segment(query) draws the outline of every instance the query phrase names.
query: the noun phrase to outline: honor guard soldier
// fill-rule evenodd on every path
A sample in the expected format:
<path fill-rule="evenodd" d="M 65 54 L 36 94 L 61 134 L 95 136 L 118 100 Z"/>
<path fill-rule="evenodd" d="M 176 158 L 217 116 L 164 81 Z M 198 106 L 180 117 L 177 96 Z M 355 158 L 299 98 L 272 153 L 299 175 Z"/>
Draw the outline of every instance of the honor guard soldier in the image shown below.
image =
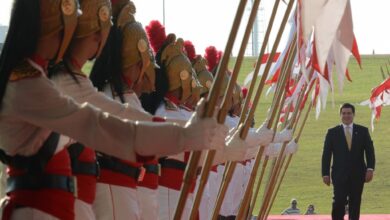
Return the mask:
<path fill-rule="evenodd" d="M 160 68 L 159 74 L 162 80 L 156 80 L 156 92 L 152 95 L 154 99 L 151 108 L 157 116 L 165 117 L 184 121 L 191 117 L 193 106 L 193 101 L 199 99 L 199 95 L 192 92 L 200 86 L 189 60 L 183 52 L 183 39 L 176 39 L 175 35 L 171 34 L 166 37 L 164 27 L 157 21 L 152 21 L 146 28 L 152 47 L 156 53 L 156 60 Z M 159 182 L 160 219 L 165 220 L 173 218 L 175 210 L 179 197 L 185 169 L 188 161 L 190 152 L 186 152 L 160 159 L 162 170 Z M 183 219 L 188 219 L 192 203 L 192 193 L 190 193 L 186 205 L 183 215 Z M 193 181 L 190 191 L 193 192 L 195 185 L 195 181 Z M 215 143 L 215 147 L 221 147 L 224 143 Z"/>
<path fill-rule="evenodd" d="M 155 90 L 155 70 L 156 66 L 153 54 L 150 48 L 146 34 L 141 24 L 135 20 L 134 15 L 136 11 L 135 5 L 131 1 L 125 0 L 113 2 L 113 9 L 114 25 L 109 36 L 107 44 L 100 57 L 96 60 L 90 76 L 95 86 L 109 97 L 138 110 L 146 115 L 141 117 L 136 114 L 132 117 L 152 121 L 165 121 L 164 119 L 155 117 L 144 111 L 138 96 L 144 93 L 149 93 Z M 98 158 L 102 166 L 102 174 L 98 184 L 98 197 L 95 203 L 95 209 L 98 214 L 98 219 L 105 219 L 104 216 L 113 215 L 119 218 L 126 218 L 133 215 L 132 219 L 158 219 L 159 206 L 158 203 L 158 179 L 160 172 L 160 167 L 155 156 L 145 157 L 137 155 L 137 162 L 142 164 L 141 169 L 145 170 L 142 180 L 137 181 L 137 185 L 130 185 L 131 181 L 127 181 L 128 175 L 124 170 L 117 170 L 112 167 L 105 166 L 109 160 L 111 164 L 117 164 L 122 167 L 128 169 L 134 169 L 134 164 L 99 153 Z M 108 213 L 106 207 L 110 207 Z"/>
<path fill-rule="evenodd" d="M 14 0 L 9 32 L 0 59 L 0 141 L 2 161 L 7 164 L 9 171 L 7 194 L 9 198 L 3 213 L 4 219 L 74 219 L 74 195 L 77 191 L 72 173 L 68 152 L 64 147 L 71 141 L 58 135 L 62 134 L 104 153 L 135 162 L 137 153 L 143 155 L 167 155 L 189 150 L 209 149 L 209 141 L 217 141 L 212 135 L 217 136 L 223 129 L 212 119 L 192 120 L 184 127 L 169 123 L 154 124 L 122 120 L 85 103 L 79 103 L 59 90 L 57 86 L 47 78 L 48 60 L 60 60 L 72 37 L 77 19 L 77 2 L 69 0 L 34 0 L 28 1 Z"/>

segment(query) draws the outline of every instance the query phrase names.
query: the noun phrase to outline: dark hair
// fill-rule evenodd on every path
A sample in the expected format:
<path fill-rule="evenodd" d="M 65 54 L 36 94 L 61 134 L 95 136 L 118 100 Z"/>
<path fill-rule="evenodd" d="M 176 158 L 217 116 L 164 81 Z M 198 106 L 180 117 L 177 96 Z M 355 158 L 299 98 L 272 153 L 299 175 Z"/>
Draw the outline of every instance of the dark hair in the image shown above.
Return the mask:
<path fill-rule="evenodd" d="M 140 98 L 141 102 L 142 105 L 145 110 L 154 115 L 157 109 L 163 101 L 165 96 L 167 93 L 169 89 L 169 82 L 168 77 L 166 73 L 166 69 L 161 60 L 162 51 L 169 45 L 169 42 L 165 42 L 160 49 L 156 54 L 155 59 L 156 57 L 156 62 L 160 67 L 159 69 L 155 69 L 156 74 L 155 85 L 155 91 L 149 94 L 142 94 Z"/>
<path fill-rule="evenodd" d="M 48 75 L 49 79 L 50 79 L 55 76 L 62 72 L 64 70 L 66 70 L 65 73 L 70 75 L 74 81 L 78 84 L 80 83 L 76 76 L 76 73 L 74 72 L 73 71 L 66 62 L 62 61 L 57 64 L 49 63 L 48 71 Z"/>
<path fill-rule="evenodd" d="M 90 78 L 94 86 L 98 88 L 99 91 L 102 91 L 107 84 L 110 84 L 114 90 L 114 91 L 119 97 L 122 103 L 125 102 L 123 94 L 124 86 L 123 88 L 122 73 L 122 61 L 121 57 L 122 39 L 122 34 L 120 30 L 114 26 L 113 26 L 110 31 L 107 41 L 99 57 L 95 61 L 91 71 Z"/>
<path fill-rule="evenodd" d="M 342 109 L 347 108 L 348 108 L 352 109 L 352 113 L 355 114 L 355 108 L 352 104 L 348 103 L 343 103 L 345 104 L 341 104 L 343 105 L 341 106 L 339 111 L 341 115 L 341 113 Z"/>
<path fill-rule="evenodd" d="M 32 55 L 36 50 L 38 40 L 40 31 L 40 0 L 14 0 L 10 19 L 10 23 L 7 35 L 0 57 L 0 108 L 4 96 L 9 77 L 13 69 L 24 59 Z"/>

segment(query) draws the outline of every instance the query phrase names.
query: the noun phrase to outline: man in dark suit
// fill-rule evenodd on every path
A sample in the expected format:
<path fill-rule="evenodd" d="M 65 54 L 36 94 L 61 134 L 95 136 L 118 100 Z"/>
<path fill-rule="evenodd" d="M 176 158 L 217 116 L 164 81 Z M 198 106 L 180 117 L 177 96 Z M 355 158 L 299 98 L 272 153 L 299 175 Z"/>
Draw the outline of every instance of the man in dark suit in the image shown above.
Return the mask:
<path fill-rule="evenodd" d="M 372 181 L 375 165 L 375 157 L 373 143 L 367 128 L 353 123 L 355 112 L 355 107 L 347 102 L 340 107 L 340 115 L 342 124 L 328 130 L 325 140 L 322 158 L 322 172 L 323 182 L 327 185 L 333 184 L 334 194 L 332 210 L 332 220 L 342 220 L 345 212 L 345 206 L 348 197 L 349 211 L 349 220 L 359 220 L 361 199 L 364 183 Z M 330 174 L 330 164 L 333 156 L 332 170 Z M 364 160 L 365 155 L 366 161 Z"/>

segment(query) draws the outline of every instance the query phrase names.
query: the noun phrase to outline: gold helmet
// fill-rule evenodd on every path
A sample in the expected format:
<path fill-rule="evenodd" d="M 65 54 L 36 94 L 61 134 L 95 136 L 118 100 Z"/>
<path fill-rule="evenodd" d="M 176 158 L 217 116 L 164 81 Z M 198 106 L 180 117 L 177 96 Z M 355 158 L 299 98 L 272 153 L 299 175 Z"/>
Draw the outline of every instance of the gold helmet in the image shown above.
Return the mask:
<path fill-rule="evenodd" d="M 194 61 L 193 66 L 194 69 L 196 73 L 200 83 L 202 85 L 201 94 L 202 95 L 208 92 L 211 88 L 213 81 L 213 76 L 211 72 L 207 70 L 206 64 L 207 66 L 207 61 L 202 57 L 201 56 L 197 56 Z"/>
<path fill-rule="evenodd" d="M 177 41 L 175 35 L 171 34 L 167 36 L 167 45 L 162 52 L 161 59 L 161 63 L 165 66 L 168 79 L 169 83 L 169 91 L 172 91 L 181 88 L 182 90 L 181 102 L 183 103 L 191 96 L 193 91 L 196 93 L 196 89 L 199 88 L 200 84 L 196 79 L 196 75 L 192 67 L 191 63 L 187 57 L 183 52 L 183 41 L 180 37 Z"/>
<path fill-rule="evenodd" d="M 82 38 L 93 34 L 99 31 L 101 35 L 101 40 L 99 48 L 95 57 L 99 56 L 104 46 L 109 34 L 112 25 L 111 18 L 111 7 L 110 0 L 80 0 L 81 10 L 82 8 L 83 14 L 79 18 L 78 24 L 76 30 L 74 37 L 78 38 Z"/>
<path fill-rule="evenodd" d="M 77 0 L 41 0 L 40 3 L 41 28 L 40 33 L 40 37 L 43 38 L 48 37 L 60 32 L 63 31 L 63 39 L 56 57 L 55 62 L 58 63 L 62 58 L 71 40 L 77 25 L 77 18 L 80 13 L 78 2 Z M 57 13 L 59 9 L 61 9 L 61 13 Z"/>
<path fill-rule="evenodd" d="M 142 83 L 144 78 L 148 81 L 148 85 L 144 85 L 146 90 L 142 92 L 151 92 L 155 90 L 155 67 L 157 67 L 146 33 L 141 23 L 135 21 L 134 14 L 136 10 L 135 5 L 131 1 L 127 1 L 128 4 L 124 5 L 120 11 L 118 9 L 117 2 L 114 6 L 115 10 L 120 12 L 118 16 L 114 15 L 117 21 L 116 25 L 122 33 L 122 70 L 134 65 L 138 64 L 141 60 L 142 64 L 141 73 L 137 80 L 135 84 Z"/>

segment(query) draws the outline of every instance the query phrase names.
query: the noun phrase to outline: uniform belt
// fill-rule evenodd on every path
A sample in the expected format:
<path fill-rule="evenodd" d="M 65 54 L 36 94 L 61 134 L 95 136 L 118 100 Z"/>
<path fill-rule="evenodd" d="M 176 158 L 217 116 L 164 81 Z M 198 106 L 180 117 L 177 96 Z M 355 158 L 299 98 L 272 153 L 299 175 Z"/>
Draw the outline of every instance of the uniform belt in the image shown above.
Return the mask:
<path fill-rule="evenodd" d="M 123 174 L 133 178 L 138 181 L 140 181 L 143 177 L 145 170 L 143 167 L 135 167 L 124 163 L 118 160 L 105 157 L 98 157 L 98 161 L 101 169 L 106 169 Z"/>
<path fill-rule="evenodd" d="M 186 166 L 187 164 L 181 161 L 180 161 L 173 159 L 168 159 L 164 158 L 166 159 L 160 159 L 159 162 L 160 163 L 162 168 L 170 168 L 182 170 L 184 171 L 186 168 Z"/>
<path fill-rule="evenodd" d="M 73 160 L 72 163 L 72 172 L 75 174 L 81 174 L 94 176 L 99 177 L 100 175 L 100 166 L 98 162 L 97 161 L 93 162 L 85 162 L 77 160 Z"/>
<path fill-rule="evenodd" d="M 150 173 L 158 175 L 162 174 L 161 173 L 161 168 L 160 164 L 144 164 L 143 167 L 145 168 L 146 172 L 146 173 Z"/>
<path fill-rule="evenodd" d="M 47 174 L 43 175 L 32 175 L 10 176 L 7 180 L 7 193 L 9 193 L 18 190 L 29 190 L 50 189 L 58 189 L 66 191 L 74 194 L 77 192 L 77 188 L 75 178 L 70 176 L 64 176 L 58 175 Z"/>
<path fill-rule="evenodd" d="M 180 170 L 185 171 L 187 164 L 184 162 L 173 159 L 162 158 L 164 159 L 160 159 L 159 162 L 161 164 L 161 168 L 169 168 L 176 169 Z M 201 172 L 201 170 L 200 166 L 197 170 L 197 174 L 198 176 Z"/>

